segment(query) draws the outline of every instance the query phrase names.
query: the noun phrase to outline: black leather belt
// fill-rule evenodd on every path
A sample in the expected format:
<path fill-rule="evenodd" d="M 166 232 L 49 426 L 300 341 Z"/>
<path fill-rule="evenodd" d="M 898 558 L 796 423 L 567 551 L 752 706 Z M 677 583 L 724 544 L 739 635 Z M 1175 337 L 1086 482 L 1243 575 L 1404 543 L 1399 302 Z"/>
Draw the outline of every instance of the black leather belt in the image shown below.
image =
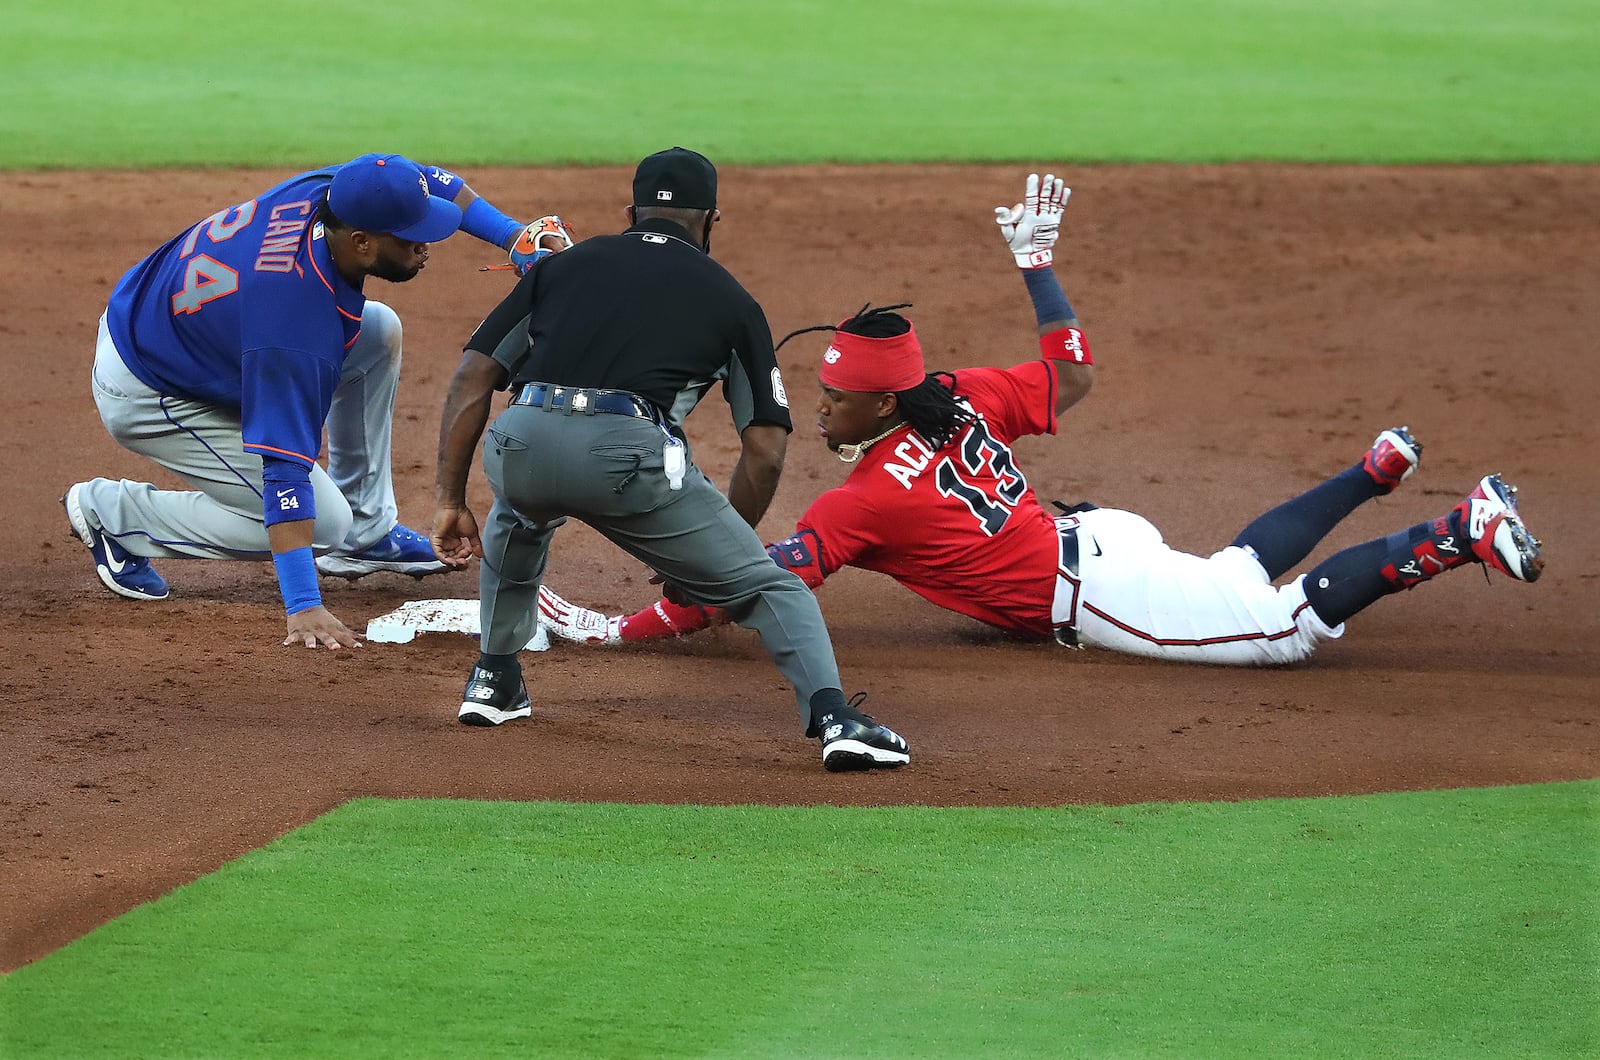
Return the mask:
<path fill-rule="evenodd" d="M 564 386 L 536 382 L 523 385 L 510 404 L 538 406 L 547 410 L 583 414 L 606 413 L 658 421 L 656 410 L 650 402 L 628 391 Z"/>

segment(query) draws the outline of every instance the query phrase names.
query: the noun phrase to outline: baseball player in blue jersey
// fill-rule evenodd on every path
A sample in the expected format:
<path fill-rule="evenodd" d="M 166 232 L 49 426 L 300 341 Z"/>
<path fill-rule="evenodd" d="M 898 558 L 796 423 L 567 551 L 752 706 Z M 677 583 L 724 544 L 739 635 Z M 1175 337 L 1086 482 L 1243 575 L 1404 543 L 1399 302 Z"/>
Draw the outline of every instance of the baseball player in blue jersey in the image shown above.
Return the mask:
<path fill-rule="evenodd" d="M 395 155 L 368 154 L 334 167 L 300 174 L 255 197 L 207 216 L 144 259 L 118 281 L 100 324 L 93 374 L 93 396 L 107 430 L 120 444 L 181 475 L 194 490 L 162 490 L 148 483 L 98 478 L 72 485 L 63 500 L 72 529 L 90 551 L 100 580 L 111 592 L 136 601 L 164 599 L 169 587 L 149 562 L 153 558 L 272 559 L 287 612 L 286 645 L 359 647 L 358 637 L 321 604 L 317 573 L 353 578 L 384 570 L 419 576 L 445 571 L 425 537 L 399 523 L 390 470 L 392 416 L 401 362 L 401 325 L 393 310 L 363 294 L 367 276 L 405 283 L 425 268 L 430 245 L 460 230 L 506 250 L 518 271 L 571 240 L 556 217 L 523 226 L 474 193 L 456 174 Z M 324 425 L 328 434 L 328 469 L 317 465 Z"/>

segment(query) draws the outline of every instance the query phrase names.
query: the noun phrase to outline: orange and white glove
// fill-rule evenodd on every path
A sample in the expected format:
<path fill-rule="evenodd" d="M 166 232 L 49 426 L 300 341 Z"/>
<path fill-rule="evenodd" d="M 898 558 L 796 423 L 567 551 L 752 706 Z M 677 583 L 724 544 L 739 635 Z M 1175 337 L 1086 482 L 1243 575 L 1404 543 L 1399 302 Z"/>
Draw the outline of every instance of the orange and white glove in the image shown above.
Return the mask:
<path fill-rule="evenodd" d="M 571 604 L 542 584 L 538 596 L 539 620 L 548 633 L 576 643 L 591 645 L 608 645 L 621 643 L 620 616 L 608 616 L 597 611 Z"/>
<path fill-rule="evenodd" d="M 573 246 L 575 242 L 573 231 L 556 215 L 546 215 L 527 225 L 509 250 L 509 264 L 498 268 L 515 270 L 519 276 L 525 275 L 536 263 L 544 258 Z"/>
<path fill-rule="evenodd" d="M 1049 268 L 1053 261 L 1053 248 L 1058 239 L 1060 223 L 1070 192 L 1062 180 L 1048 173 L 1042 180 L 1036 172 L 1027 177 L 1024 201 L 1011 207 L 995 206 L 995 220 L 1013 253 L 1017 266 L 1023 269 Z"/>

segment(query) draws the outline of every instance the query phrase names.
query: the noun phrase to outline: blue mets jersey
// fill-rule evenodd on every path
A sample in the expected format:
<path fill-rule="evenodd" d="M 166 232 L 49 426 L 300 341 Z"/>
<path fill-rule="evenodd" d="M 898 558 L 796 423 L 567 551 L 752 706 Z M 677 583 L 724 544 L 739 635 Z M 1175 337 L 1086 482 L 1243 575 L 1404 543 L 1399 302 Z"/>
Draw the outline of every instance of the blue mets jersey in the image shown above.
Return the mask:
<path fill-rule="evenodd" d="M 339 166 L 298 175 L 251 200 L 217 211 L 158 249 L 121 278 L 110 299 L 107 314 L 108 331 L 131 372 L 154 390 L 240 411 L 245 448 L 264 456 L 311 465 L 320 451 L 322 431 L 347 352 L 359 332 L 365 297 L 335 270 L 315 214 Z M 454 173 L 424 166 L 431 194 L 454 201 L 463 184 Z"/>

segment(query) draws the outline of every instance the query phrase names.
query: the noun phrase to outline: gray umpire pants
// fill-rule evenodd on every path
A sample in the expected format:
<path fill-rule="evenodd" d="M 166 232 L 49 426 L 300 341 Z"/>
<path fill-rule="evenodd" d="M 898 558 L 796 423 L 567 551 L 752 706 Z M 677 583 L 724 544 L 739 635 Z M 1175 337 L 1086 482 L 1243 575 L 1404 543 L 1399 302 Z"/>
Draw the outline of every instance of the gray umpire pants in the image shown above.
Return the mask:
<path fill-rule="evenodd" d="M 235 410 L 156 392 L 132 374 L 114 345 L 102 315 L 93 372 L 92 393 L 106 429 L 118 443 L 179 475 L 196 489 L 184 491 L 161 489 L 151 483 L 95 478 L 79 493 L 88 518 L 133 555 L 155 558 L 268 559 L 271 552 L 263 516 L 261 458 L 243 448 L 240 414 Z M 314 549 L 319 552 L 356 552 L 377 542 L 394 527 L 398 516 L 391 475 L 392 417 L 401 363 L 401 324 L 393 310 L 379 302 L 367 301 L 360 334 L 347 356 L 327 421 L 328 470 L 314 464 L 310 475 L 315 497 Z"/>
<path fill-rule="evenodd" d="M 481 530 L 484 558 L 480 568 L 481 649 L 488 654 L 514 654 L 531 640 L 537 621 L 537 597 L 554 531 L 569 515 L 589 524 L 623 550 L 661 574 L 697 603 L 723 608 L 731 620 L 758 633 L 767 652 L 796 692 L 802 728 L 810 728 L 810 697 L 820 689 L 841 687 L 835 656 L 815 596 L 796 575 L 771 561 L 760 538 L 691 461 L 681 491 L 670 490 L 663 470 L 663 430 L 648 420 L 612 414 L 586 414 L 512 405 L 489 426 L 483 446 L 484 468 L 496 499 Z"/>

